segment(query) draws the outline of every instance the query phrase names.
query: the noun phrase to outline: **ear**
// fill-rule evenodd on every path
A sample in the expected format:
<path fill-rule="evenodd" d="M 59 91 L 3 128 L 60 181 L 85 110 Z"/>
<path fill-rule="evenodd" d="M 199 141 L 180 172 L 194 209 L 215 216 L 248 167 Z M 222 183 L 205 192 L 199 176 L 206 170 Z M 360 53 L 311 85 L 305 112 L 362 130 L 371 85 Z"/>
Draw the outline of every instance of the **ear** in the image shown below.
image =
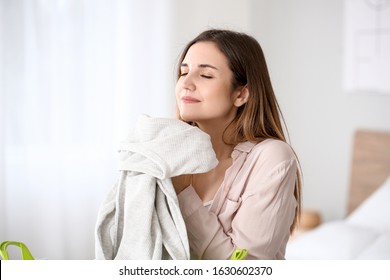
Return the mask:
<path fill-rule="evenodd" d="M 238 90 L 237 90 L 236 94 L 236 98 L 234 102 L 234 104 L 236 107 L 240 107 L 241 106 L 247 102 L 249 97 L 249 91 L 247 86 L 245 84 L 245 86 Z"/>

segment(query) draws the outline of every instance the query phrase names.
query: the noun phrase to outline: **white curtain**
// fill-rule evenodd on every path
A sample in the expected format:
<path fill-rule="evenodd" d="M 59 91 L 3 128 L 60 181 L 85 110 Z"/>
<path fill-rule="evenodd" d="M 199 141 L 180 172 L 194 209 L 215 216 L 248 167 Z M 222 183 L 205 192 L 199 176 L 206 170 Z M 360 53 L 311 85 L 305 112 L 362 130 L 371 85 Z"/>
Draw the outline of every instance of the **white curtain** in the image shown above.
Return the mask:
<path fill-rule="evenodd" d="M 170 57 L 171 1 L 78 0 L 0 0 L 0 197 L 0 241 L 15 240 L 24 242 L 36 258 L 51 259 L 92 259 L 94 255 L 94 227 L 99 206 L 118 176 L 116 158 L 116 145 L 130 129 L 140 114 L 167 117 L 174 117 L 173 69 L 175 61 Z"/>

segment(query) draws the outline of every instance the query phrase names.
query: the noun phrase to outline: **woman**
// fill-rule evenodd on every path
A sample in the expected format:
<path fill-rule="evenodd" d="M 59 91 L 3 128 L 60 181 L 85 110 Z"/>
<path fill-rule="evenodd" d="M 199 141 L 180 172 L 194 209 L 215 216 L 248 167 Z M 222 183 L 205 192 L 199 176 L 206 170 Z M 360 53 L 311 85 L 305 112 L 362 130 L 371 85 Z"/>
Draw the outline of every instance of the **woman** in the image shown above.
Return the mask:
<path fill-rule="evenodd" d="M 191 250 L 197 259 L 228 259 L 236 249 L 247 249 L 247 259 L 284 259 L 286 243 L 299 218 L 301 199 L 301 182 L 297 159 L 293 150 L 286 142 L 286 138 L 283 130 L 281 113 L 273 91 L 264 56 L 259 43 L 249 35 L 232 31 L 212 29 L 202 33 L 186 45 L 179 61 L 176 95 L 179 119 L 196 126 L 209 135 L 219 163 L 214 169 L 206 173 L 179 176 L 172 179 L 178 198 L 187 229 Z"/>

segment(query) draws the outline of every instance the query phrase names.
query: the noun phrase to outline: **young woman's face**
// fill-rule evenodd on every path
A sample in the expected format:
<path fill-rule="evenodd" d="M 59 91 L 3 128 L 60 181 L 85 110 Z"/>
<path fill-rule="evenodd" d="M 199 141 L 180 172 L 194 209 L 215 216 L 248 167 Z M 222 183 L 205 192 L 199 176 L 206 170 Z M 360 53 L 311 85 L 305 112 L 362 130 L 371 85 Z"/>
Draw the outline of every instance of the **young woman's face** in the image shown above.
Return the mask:
<path fill-rule="evenodd" d="M 190 47 L 181 65 L 180 73 L 181 73 L 176 85 L 176 98 L 181 118 L 186 121 L 195 122 L 199 124 L 203 122 L 214 121 L 230 122 L 236 115 L 237 109 L 234 105 L 235 95 L 231 87 L 233 74 L 228 65 L 228 61 L 224 54 L 220 51 L 214 43 L 210 42 L 198 42 Z"/>

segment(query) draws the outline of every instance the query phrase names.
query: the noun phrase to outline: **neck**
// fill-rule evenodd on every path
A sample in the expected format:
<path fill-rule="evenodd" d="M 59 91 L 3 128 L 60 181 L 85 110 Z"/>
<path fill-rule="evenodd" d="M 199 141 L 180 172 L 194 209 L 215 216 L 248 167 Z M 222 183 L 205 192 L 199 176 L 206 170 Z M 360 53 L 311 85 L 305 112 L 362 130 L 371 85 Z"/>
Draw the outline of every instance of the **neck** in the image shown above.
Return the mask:
<path fill-rule="evenodd" d="M 224 143 L 223 138 L 223 133 L 227 125 L 219 124 L 201 123 L 197 123 L 198 126 L 201 130 L 210 135 L 212 146 L 218 160 L 221 161 L 227 159 L 229 159 L 234 148 L 234 146 Z"/>

